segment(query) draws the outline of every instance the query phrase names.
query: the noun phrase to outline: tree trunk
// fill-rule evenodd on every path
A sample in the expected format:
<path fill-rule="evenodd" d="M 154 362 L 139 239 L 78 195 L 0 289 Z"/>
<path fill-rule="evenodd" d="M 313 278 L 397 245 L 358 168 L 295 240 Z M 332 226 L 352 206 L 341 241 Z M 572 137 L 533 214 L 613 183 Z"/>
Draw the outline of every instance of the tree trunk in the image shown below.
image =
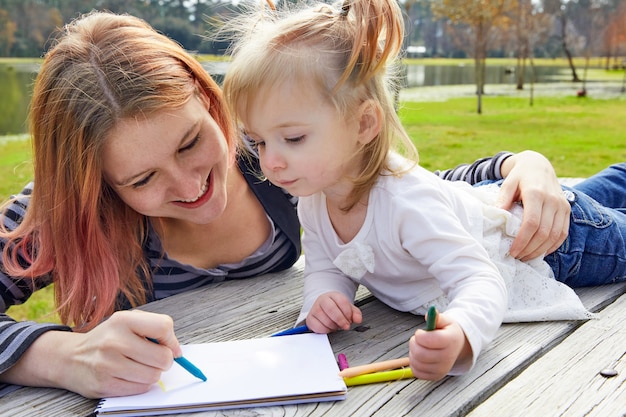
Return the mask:
<path fill-rule="evenodd" d="M 517 84 L 516 89 L 519 90 L 523 90 L 524 86 L 525 73 L 526 63 L 526 56 L 522 56 L 521 61 L 518 57 L 517 75 L 516 73 L 517 80 Z"/>
<path fill-rule="evenodd" d="M 481 21 L 476 28 L 476 36 L 474 48 L 475 72 L 475 78 L 477 98 L 477 113 L 482 114 L 482 96 L 484 93 L 485 65 L 486 53 L 486 42 L 484 30 L 484 26 Z"/>
<path fill-rule="evenodd" d="M 534 104 L 534 88 L 535 70 L 533 58 L 533 53 L 529 54 L 529 60 L 531 72 L 530 79 L 530 106 L 532 107 Z"/>
<path fill-rule="evenodd" d="M 568 60 L 569 65 L 572 72 L 572 82 L 581 82 L 577 74 L 575 66 L 574 67 L 572 56 L 567 45 L 566 34 L 566 26 L 567 22 L 566 17 L 564 12 L 561 12 L 561 28 L 562 44 L 564 52 Z"/>

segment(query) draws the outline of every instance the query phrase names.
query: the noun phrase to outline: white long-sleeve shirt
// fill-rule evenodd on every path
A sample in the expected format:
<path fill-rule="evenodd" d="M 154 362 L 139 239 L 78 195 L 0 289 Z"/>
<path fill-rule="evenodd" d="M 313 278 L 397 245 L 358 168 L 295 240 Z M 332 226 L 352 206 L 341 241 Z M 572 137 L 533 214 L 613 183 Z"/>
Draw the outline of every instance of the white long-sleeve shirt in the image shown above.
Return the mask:
<path fill-rule="evenodd" d="M 533 266 L 509 257 L 507 252 L 520 221 L 508 212 L 486 204 L 475 195 L 480 192 L 466 183 L 444 181 L 417 165 L 409 174 L 401 176 L 382 175 L 369 194 L 367 213 L 362 227 L 350 242 L 343 243 L 336 234 L 329 219 L 324 193 L 300 198 L 298 212 L 304 232 L 303 241 L 305 264 L 304 302 L 298 322 L 304 320 L 317 297 L 326 292 L 339 291 L 352 300 L 359 285 L 363 285 L 381 301 L 398 310 L 423 315 L 433 303 L 461 326 L 474 352 L 472 363 L 457 364 L 450 374 L 460 374 L 470 370 L 484 346 L 493 339 L 507 312 L 507 277 L 513 286 L 521 273 L 524 285 L 540 295 L 547 292 L 542 288 L 533 288 L 539 280 L 552 282 L 558 291 L 573 291 L 550 277 L 551 271 L 545 262 L 537 260 Z M 551 311 L 544 317 L 541 312 L 533 320 L 550 319 Z M 549 294 L 540 310 L 552 302 L 553 295 Z M 523 310 L 527 301 L 523 298 L 519 304 L 515 309 Z"/>

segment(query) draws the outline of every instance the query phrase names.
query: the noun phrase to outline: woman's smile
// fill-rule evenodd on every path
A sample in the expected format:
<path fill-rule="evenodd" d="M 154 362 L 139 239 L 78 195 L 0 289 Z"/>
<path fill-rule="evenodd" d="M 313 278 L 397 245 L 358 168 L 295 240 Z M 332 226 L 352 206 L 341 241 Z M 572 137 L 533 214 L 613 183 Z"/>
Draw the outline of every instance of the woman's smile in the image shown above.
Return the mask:
<path fill-rule="evenodd" d="M 199 195 L 194 199 L 174 201 L 174 204 L 186 208 L 193 209 L 199 207 L 209 200 L 211 197 L 213 189 L 212 184 L 212 172 L 207 179 L 207 180 L 202 186 Z"/>

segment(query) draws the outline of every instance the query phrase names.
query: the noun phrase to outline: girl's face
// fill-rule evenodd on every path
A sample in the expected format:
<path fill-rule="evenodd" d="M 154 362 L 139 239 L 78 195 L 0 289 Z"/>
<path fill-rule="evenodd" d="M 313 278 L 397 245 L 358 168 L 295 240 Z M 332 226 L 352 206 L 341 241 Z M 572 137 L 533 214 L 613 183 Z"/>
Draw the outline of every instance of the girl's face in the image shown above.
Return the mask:
<path fill-rule="evenodd" d="M 136 211 L 146 216 L 179 219 L 203 225 L 214 220 L 222 214 L 227 200 L 226 188 L 229 159 L 228 145 L 222 131 L 208 111 L 208 101 L 194 95 L 187 103 L 178 108 L 162 110 L 146 117 L 140 117 L 120 121 L 112 131 L 105 144 L 103 154 L 104 175 L 107 183 L 111 185 L 123 201 Z"/>
<path fill-rule="evenodd" d="M 274 184 L 284 188 L 294 196 L 307 196 L 318 192 L 335 193 L 340 196 L 348 195 L 352 187 L 351 182 L 346 180 L 349 176 L 355 176 L 359 172 L 360 160 L 360 142 L 358 117 L 348 119 L 342 116 L 333 105 L 325 100 L 311 87 L 305 88 L 300 84 L 286 82 L 257 96 L 245 115 L 245 131 L 258 147 L 261 165 L 264 175 Z"/>

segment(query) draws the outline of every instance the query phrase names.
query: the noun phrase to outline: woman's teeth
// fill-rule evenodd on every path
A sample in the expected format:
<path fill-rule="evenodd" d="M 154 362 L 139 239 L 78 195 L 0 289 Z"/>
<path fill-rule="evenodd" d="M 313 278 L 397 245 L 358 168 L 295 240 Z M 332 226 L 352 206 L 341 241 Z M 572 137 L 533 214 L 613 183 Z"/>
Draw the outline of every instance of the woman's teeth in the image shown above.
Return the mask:
<path fill-rule="evenodd" d="M 193 199 L 181 200 L 180 201 L 187 203 L 192 203 L 196 201 L 205 194 L 208 188 L 208 186 L 206 182 L 202 185 L 202 187 L 198 195 L 198 196 Z"/>

